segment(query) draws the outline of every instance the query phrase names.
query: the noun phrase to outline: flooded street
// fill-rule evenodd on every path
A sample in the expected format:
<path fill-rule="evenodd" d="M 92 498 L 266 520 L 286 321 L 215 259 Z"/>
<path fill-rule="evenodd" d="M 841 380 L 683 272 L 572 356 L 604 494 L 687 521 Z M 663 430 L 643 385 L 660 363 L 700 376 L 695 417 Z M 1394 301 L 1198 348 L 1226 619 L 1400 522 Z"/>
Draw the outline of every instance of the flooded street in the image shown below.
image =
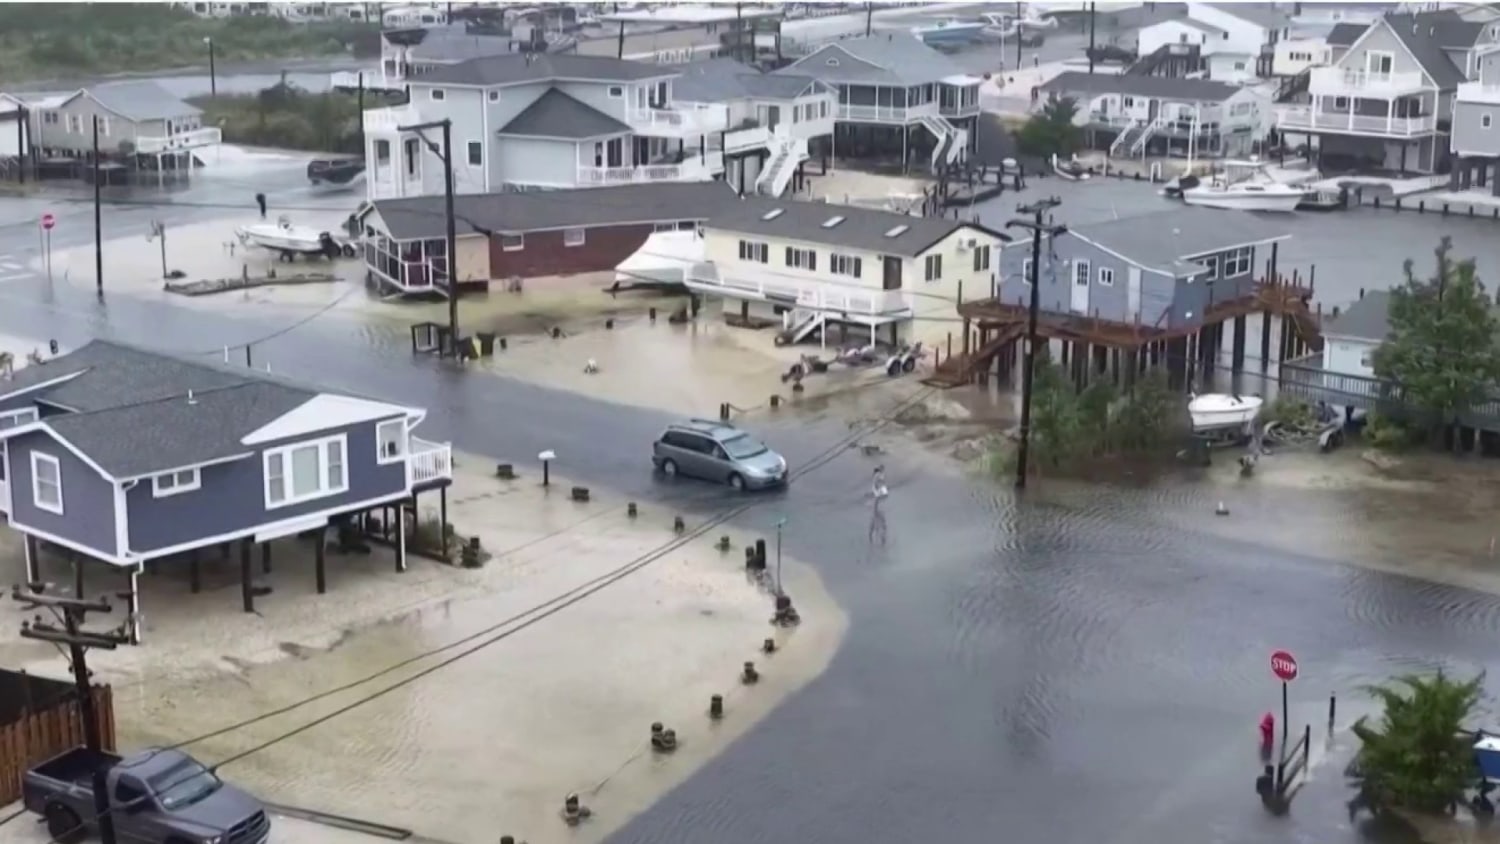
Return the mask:
<path fill-rule="evenodd" d="M 1460 672 L 1500 668 L 1491 645 L 1500 634 L 1500 569 L 1493 554 L 1495 497 L 1489 464 L 1453 466 L 1440 457 L 1377 476 L 1354 455 L 1269 457 L 1250 480 L 1220 470 L 1086 484 L 1042 478 L 1027 497 L 936 454 L 901 424 L 865 438 L 885 451 L 876 457 L 848 447 L 851 417 L 873 420 L 922 390 L 913 380 L 864 396 L 745 418 L 797 467 L 827 461 L 735 520 L 748 535 L 772 536 L 782 517 L 787 554 L 811 564 L 849 617 L 849 633 L 826 671 L 610 839 L 621 844 L 916 841 L 993 842 L 998 828 L 1015 841 L 1352 843 L 1335 766 L 1320 768 L 1288 818 L 1268 818 L 1254 797 L 1256 719 L 1277 703 L 1266 655 L 1277 647 L 1296 652 L 1303 672 L 1292 689 L 1293 723 L 1321 726 L 1329 693 L 1340 694 L 1340 728 L 1362 711 L 1357 687 L 1403 671 L 1441 667 Z M 672 494 L 650 475 L 646 445 L 692 396 L 645 408 L 624 389 L 553 389 L 496 371 L 465 372 L 428 358 L 413 358 L 399 317 L 372 319 L 368 308 L 231 296 L 186 306 L 125 283 L 96 300 L 89 261 L 49 283 L 33 270 L 0 280 L 0 335 L 23 348 L 57 338 L 68 348 L 96 335 L 211 355 L 221 347 L 255 340 L 254 357 L 279 372 L 429 408 L 425 431 L 477 456 L 525 465 L 542 449 L 556 449 L 563 471 L 612 494 L 648 500 Z M 1318 298 L 1327 307 L 1397 282 L 1403 258 L 1424 262 L 1443 233 L 1486 274 L 1500 274 L 1500 228 L 1489 222 L 1358 211 L 1290 218 L 1294 239 L 1281 247 L 1282 272 L 1317 264 Z M 500 715 L 472 730 L 407 720 L 394 702 L 382 728 L 354 736 L 338 720 L 285 743 L 296 762 L 264 776 L 334 802 L 362 802 L 374 821 L 414 760 L 414 744 L 459 766 L 475 741 L 488 747 L 509 734 Z M 225 231 L 251 218 L 256 184 L 272 195 L 272 207 L 314 214 L 349 210 L 352 198 L 312 196 L 305 187 L 299 158 L 232 163 L 167 203 L 110 207 L 105 237 L 141 239 L 153 218 L 184 227 L 222 217 Z M 1003 226 L 1018 201 L 1057 193 L 1060 221 L 1083 222 L 1168 208 L 1144 183 L 1044 181 L 978 208 L 987 223 Z M 40 200 L 0 201 L 0 255 L 31 267 L 39 256 L 35 216 L 56 207 L 55 251 L 91 242 L 89 205 Z M 425 788 L 424 812 L 462 812 L 491 785 L 477 768 Z M 377 795 L 325 772 L 320 759 L 346 744 L 364 748 L 373 781 L 398 784 Z M 878 459 L 891 479 L 887 544 L 869 542 L 868 476 Z M 529 682 L 519 674 L 486 677 L 464 709 L 483 722 L 483 698 Z M 605 341 L 579 337 L 557 341 L 570 369 Z M 741 371 L 756 395 L 783 389 L 768 369 Z M 724 508 L 722 497 L 679 501 L 682 511 L 702 519 Z M 569 839 L 560 823 L 517 832 L 533 844 Z M 214 746 L 226 754 L 255 745 L 248 733 Z M 421 706 L 444 710 L 419 683 L 410 694 Z M 395 662 L 403 646 L 362 643 Z M 722 397 L 701 394 L 696 413 L 707 416 Z M 335 681 L 311 675 L 302 681 L 315 690 Z"/>

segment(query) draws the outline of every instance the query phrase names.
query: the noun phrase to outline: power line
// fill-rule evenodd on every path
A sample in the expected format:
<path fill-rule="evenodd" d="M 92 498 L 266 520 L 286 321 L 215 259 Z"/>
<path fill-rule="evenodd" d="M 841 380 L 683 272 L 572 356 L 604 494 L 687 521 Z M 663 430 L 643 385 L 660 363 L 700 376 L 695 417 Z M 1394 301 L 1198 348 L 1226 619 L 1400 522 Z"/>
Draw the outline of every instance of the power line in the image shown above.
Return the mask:
<path fill-rule="evenodd" d="M 353 683 L 315 695 L 283 708 L 171 746 L 175 749 L 248 726 L 368 682 L 419 660 L 433 656 L 492 633 L 488 638 L 408 677 L 391 684 L 293 729 L 230 756 L 214 764 L 209 770 L 216 773 L 221 768 L 320 726 L 470 656 L 570 607 L 641 570 L 686 544 L 705 535 L 711 530 L 758 506 L 761 502 L 750 501 L 720 512 L 695 528 L 609 572 L 464 639 L 410 658 Z M 850 444 L 883 428 L 905 411 L 935 392 L 935 388 L 923 387 L 869 424 L 844 437 L 790 474 L 789 478 L 802 477 L 823 467 L 848 451 Z M 66 834 L 50 840 L 47 844 L 59 844 L 78 830 L 104 820 L 121 807 L 107 807 Z M 163 791 L 179 783 L 175 782 L 156 790 Z M 180 783 L 198 774 L 193 770 Z"/>

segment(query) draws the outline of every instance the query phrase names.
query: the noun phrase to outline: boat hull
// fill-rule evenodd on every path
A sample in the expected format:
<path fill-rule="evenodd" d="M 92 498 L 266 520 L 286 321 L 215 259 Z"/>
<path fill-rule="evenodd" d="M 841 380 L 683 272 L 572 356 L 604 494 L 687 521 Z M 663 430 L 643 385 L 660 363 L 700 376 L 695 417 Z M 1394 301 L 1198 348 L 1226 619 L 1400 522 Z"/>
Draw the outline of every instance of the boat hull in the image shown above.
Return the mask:
<path fill-rule="evenodd" d="M 1298 191 L 1276 192 L 1268 191 L 1251 194 L 1228 191 L 1218 191 L 1200 188 L 1181 191 L 1181 199 L 1188 205 L 1226 210 L 1258 211 L 1265 212 L 1292 212 L 1304 201 L 1305 193 Z"/>
<path fill-rule="evenodd" d="M 1188 409 L 1194 431 L 1198 432 L 1242 428 L 1255 421 L 1263 406 L 1263 399 L 1256 397 L 1239 397 L 1216 394 L 1195 397 L 1190 401 Z"/>

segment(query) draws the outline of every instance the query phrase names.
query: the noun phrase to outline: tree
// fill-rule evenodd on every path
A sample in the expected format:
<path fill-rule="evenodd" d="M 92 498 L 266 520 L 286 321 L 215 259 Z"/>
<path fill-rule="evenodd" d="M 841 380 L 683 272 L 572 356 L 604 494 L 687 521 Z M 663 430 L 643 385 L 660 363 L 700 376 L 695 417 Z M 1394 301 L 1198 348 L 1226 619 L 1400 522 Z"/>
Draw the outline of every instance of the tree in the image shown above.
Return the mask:
<path fill-rule="evenodd" d="M 1039 113 L 1030 118 L 1017 134 L 1017 143 L 1022 152 L 1029 155 L 1046 157 L 1055 154 L 1065 157 L 1078 149 L 1081 143 L 1080 130 L 1073 122 L 1078 112 L 1078 103 L 1072 98 L 1059 98 L 1055 93 L 1050 96 Z"/>
<path fill-rule="evenodd" d="M 1372 726 L 1363 717 L 1352 727 L 1361 744 L 1352 769 L 1352 780 L 1371 809 L 1400 808 L 1433 813 L 1448 811 L 1478 779 L 1472 736 L 1463 731 L 1481 695 L 1483 674 L 1465 682 L 1452 681 L 1441 673 L 1431 676 L 1406 675 L 1388 684 L 1366 688 L 1384 706 L 1379 726 Z"/>
<path fill-rule="evenodd" d="M 1373 367 L 1376 375 L 1400 385 L 1405 404 L 1434 438 L 1456 424 L 1458 414 L 1484 399 L 1500 380 L 1500 347 L 1496 333 L 1500 330 L 1491 301 L 1479 279 L 1472 259 L 1455 261 L 1450 257 L 1451 239 L 1444 236 L 1436 250 L 1436 274 L 1425 280 L 1416 278 L 1410 259 L 1404 264 L 1405 283 L 1392 291 L 1388 316 L 1389 336 L 1374 354 Z"/>

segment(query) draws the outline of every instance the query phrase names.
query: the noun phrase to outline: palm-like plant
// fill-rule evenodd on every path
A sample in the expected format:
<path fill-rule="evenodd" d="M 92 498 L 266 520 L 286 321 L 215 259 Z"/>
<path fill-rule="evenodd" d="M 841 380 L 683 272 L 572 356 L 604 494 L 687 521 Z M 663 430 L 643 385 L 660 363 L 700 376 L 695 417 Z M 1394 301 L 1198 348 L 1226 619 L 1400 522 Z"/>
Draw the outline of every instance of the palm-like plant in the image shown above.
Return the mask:
<path fill-rule="evenodd" d="M 1366 690 L 1384 705 L 1380 721 L 1374 726 L 1361 717 L 1352 730 L 1362 743 L 1350 775 L 1365 802 L 1373 808 L 1393 807 L 1436 813 L 1450 810 L 1478 778 L 1472 736 L 1462 732 L 1481 695 L 1483 674 L 1465 682 L 1454 681 L 1439 673 L 1432 676 L 1406 675 L 1386 684 L 1370 687 Z"/>

